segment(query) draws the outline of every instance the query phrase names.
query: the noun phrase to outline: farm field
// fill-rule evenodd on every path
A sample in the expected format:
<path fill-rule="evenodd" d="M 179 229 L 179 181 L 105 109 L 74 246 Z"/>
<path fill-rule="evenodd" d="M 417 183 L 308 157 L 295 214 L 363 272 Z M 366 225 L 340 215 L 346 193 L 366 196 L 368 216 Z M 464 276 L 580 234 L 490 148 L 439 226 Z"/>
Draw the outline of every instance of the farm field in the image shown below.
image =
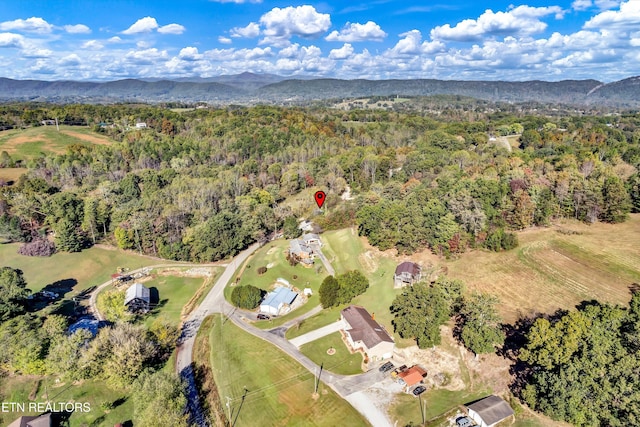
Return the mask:
<path fill-rule="evenodd" d="M 0 244 L 0 254 L 1 266 L 8 266 L 22 270 L 29 289 L 36 292 L 48 285 L 59 281 L 74 280 L 78 283 L 72 287 L 74 292 L 81 291 L 109 280 L 111 274 L 115 273 L 118 267 L 124 267 L 134 269 L 154 264 L 159 264 L 158 260 L 140 256 L 117 249 L 107 249 L 100 247 L 93 247 L 77 253 L 57 253 L 49 257 L 30 257 L 21 255 L 16 252 L 21 244 Z M 171 264 L 170 260 L 162 263 Z"/>
<path fill-rule="evenodd" d="M 612 225 L 600 223 L 589 225 L 572 221 L 567 221 L 549 228 L 529 230 L 518 234 L 520 246 L 510 252 L 496 253 L 476 251 L 461 255 L 459 259 L 442 263 L 448 271 L 449 276 L 461 279 L 465 282 L 467 289 L 494 294 L 501 299 L 499 309 L 505 321 L 512 322 L 518 318 L 539 312 L 551 313 L 559 309 L 569 309 L 584 300 L 596 300 L 626 305 L 630 298 L 630 289 L 632 284 L 640 282 L 640 215 L 635 214 L 625 223 Z"/>
<path fill-rule="evenodd" d="M 215 381 L 220 396 L 230 397 L 231 422 L 238 427 L 256 425 L 256 420 L 260 420 L 259 425 L 282 426 L 304 426 L 308 425 L 329 426 L 343 425 L 345 420 L 349 420 L 349 425 L 355 427 L 368 425 L 356 410 L 338 396 L 329 388 L 320 383 L 318 397 L 313 398 L 314 379 L 313 375 L 284 353 L 272 346 L 264 344 L 262 340 L 243 331 L 230 322 L 223 323 L 220 316 L 215 315 L 210 329 L 211 361 Z"/>
<path fill-rule="evenodd" d="M 39 126 L 21 130 L 15 129 L 0 132 L 0 151 L 6 151 L 15 160 L 28 160 L 37 157 L 42 153 L 64 153 L 66 149 L 69 145 L 77 144 L 86 145 L 99 144 L 106 145 L 114 143 L 114 141 L 102 135 L 96 134 L 86 127 L 70 126 L 60 125 L 60 131 L 57 131 L 55 126 Z"/>

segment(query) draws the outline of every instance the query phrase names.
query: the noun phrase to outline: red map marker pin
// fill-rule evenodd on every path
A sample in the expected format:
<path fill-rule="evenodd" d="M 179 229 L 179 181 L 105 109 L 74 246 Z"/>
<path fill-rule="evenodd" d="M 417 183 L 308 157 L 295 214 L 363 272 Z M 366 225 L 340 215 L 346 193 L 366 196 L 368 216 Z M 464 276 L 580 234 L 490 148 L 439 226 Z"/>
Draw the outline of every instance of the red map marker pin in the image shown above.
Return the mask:
<path fill-rule="evenodd" d="M 319 208 L 322 208 L 326 198 L 326 196 L 325 192 L 321 191 L 317 191 L 314 197 L 317 204 Z"/>

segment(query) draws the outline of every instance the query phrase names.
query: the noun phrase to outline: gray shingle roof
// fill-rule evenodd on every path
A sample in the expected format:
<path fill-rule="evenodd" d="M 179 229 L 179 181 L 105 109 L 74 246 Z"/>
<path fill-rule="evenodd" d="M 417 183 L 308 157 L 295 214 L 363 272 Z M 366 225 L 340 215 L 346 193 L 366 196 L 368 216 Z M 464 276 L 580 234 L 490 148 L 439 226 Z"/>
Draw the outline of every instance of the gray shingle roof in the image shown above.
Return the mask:
<path fill-rule="evenodd" d="M 393 339 L 379 323 L 374 320 L 367 310 L 359 306 L 352 305 L 341 311 L 342 315 L 352 328 L 346 331 L 350 334 L 353 341 L 362 341 L 367 348 L 372 348 L 382 342 L 389 342 L 394 343 Z"/>
<path fill-rule="evenodd" d="M 495 395 L 491 395 L 474 403 L 467 405 L 467 408 L 472 410 L 479 414 L 482 419 L 488 426 L 499 422 L 514 414 L 514 412 L 507 402 Z"/>

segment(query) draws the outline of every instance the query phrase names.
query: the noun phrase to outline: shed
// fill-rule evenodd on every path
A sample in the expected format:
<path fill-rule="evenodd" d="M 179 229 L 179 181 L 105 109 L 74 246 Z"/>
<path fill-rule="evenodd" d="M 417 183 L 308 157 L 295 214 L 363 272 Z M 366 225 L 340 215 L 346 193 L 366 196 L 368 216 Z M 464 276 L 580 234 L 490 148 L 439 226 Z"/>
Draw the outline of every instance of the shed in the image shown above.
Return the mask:
<path fill-rule="evenodd" d="M 124 305 L 127 306 L 130 311 L 140 311 L 145 312 L 149 311 L 150 307 L 150 290 L 141 284 L 139 283 L 135 283 L 126 290 Z"/>
<path fill-rule="evenodd" d="M 37 416 L 22 416 L 12 422 L 8 427 L 50 427 L 54 425 L 51 412 L 43 415 Z"/>
<path fill-rule="evenodd" d="M 466 406 L 470 417 L 481 427 L 491 427 L 508 418 L 514 415 L 514 412 L 507 402 L 495 395 L 491 395 Z"/>
<path fill-rule="evenodd" d="M 272 292 L 268 293 L 260 305 L 260 312 L 276 316 L 286 306 L 290 305 L 297 297 L 298 294 L 284 287 L 278 287 Z"/>

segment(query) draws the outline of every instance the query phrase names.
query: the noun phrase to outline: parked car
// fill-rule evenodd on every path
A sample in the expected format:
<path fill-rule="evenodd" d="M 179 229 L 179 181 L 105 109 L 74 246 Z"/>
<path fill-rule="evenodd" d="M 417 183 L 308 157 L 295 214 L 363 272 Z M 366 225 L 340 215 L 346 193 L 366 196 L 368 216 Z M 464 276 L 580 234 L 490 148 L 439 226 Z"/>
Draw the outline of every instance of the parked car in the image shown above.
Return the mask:
<path fill-rule="evenodd" d="M 466 417 L 460 417 L 456 419 L 456 423 L 458 427 L 469 427 L 473 426 L 473 422 L 470 418 L 465 416 Z"/>
<path fill-rule="evenodd" d="M 421 394 L 426 391 L 426 388 L 423 386 L 417 386 L 412 392 L 414 396 L 417 396 Z"/>
<path fill-rule="evenodd" d="M 383 364 L 379 369 L 380 372 L 387 372 L 393 369 L 394 367 L 393 363 L 389 362 L 387 362 Z"/>
<path fill-rule="evenodd" d="M 269 320 L 270 318 L 271 317 L 265 314 L 260 313 L 260 314 L 257 315 L 257 319 L 262 320 Z"/>

